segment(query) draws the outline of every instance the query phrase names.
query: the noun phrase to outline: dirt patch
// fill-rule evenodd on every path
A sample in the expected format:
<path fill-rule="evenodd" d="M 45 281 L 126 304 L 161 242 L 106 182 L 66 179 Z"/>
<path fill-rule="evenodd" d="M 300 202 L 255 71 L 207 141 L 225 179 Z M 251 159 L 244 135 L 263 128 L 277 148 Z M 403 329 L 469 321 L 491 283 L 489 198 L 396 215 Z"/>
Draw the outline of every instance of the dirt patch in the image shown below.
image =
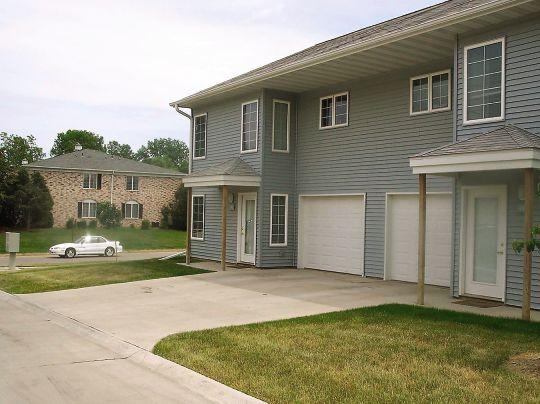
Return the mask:
<path fill-rule="evenodd" d="M 535 378 L 540 379 L 540 353 L 529 352 L 513 356 L 509 359 L 508 364 L 509 368 L 514 371 Z"/>

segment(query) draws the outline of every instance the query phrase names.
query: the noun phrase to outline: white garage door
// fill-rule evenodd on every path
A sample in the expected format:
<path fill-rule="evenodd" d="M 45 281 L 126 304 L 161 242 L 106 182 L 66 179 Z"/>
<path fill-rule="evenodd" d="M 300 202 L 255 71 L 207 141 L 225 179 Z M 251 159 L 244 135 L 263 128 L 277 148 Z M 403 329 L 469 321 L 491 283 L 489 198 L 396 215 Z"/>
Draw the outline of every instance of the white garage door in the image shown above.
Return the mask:
<path fill-rule="evenodd" d="M 413 282 L 417 282 L 418 242 L 418 195 L 388 195 L 387 208 L 386 269 L 386 278 L 390 279 Z M 426 274 L 425 283 L 443 286 L 449 286 L 450 279 L 451 249 L 451 213 L 452 205 L 451 194 L 427 194 L 426 221 Z"/>
<path fill-rule="evenodd" d="M 301 197 L 300 214 L 299 245 L 299 267 L 309 268 L 349 273 L 362 275 L 364 262 L 364 229 L 365 211 L 364 196 L 315 196 L 311 197 Z"/>

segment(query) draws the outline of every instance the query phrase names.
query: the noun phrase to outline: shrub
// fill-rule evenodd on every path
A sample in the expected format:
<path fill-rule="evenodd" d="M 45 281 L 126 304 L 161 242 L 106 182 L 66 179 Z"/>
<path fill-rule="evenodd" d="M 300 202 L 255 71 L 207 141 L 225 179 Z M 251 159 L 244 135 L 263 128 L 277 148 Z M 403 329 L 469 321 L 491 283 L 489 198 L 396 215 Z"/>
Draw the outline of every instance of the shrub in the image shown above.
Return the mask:
<path fill-rule="evenodd" d="M 94 220 L 90 220 L 88 224 L 88 227 L 93 229 L 97 228 L 97 220 L 93 219 Z"/>
<path fill-rule="evenodd" d="M 150 228 L 150 224 L 149 220 L 145 220 L 147 219 L 143 220 L 142 219 L 141 225 L 141 229 L 144 230 L 148 230 Z"/>
<path fill-rule="evenodd" d="M 68 229 L 73 229 L 75 227 L 75 223 L 76 223 L 74 218 L 69 218 L 66 222 L 65 228 L 66 227 Z"/>
<path fill-rule="evenodd" d="M 87 227 L 87 222 L 83 220 L 81 220 L 77 222 L 77 228 L 82 229 L 88 228 Z"/>
<path fill-rule="evenodd" d="M 186 230 L 187 201 L 187 189 L 182 186 L 180 186 L 175 193 L 174 200 L 167 205 L 163 206 L 161 210 L 161 217 L 160 226 L 164 228 L 169 228 L 181 230 Z"/>
<path fill-rule="evenodd" d="M 119 209 L 114 205 L 109 202 L 103 202 L 97 204 L 97 218 L 100 224 L 106 228 L 112 228 L 120 226 L 122 218 L 120 209 Z"/>

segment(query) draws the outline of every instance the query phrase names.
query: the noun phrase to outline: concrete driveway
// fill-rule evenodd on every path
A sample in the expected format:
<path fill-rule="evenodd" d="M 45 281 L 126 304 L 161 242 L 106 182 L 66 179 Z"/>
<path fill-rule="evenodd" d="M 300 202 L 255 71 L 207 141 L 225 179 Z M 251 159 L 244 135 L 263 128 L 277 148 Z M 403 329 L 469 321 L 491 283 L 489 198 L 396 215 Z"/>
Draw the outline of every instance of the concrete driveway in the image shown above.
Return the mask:
<path fill-rule="evenodd" d="M 63 291 L 26 295 L 21 295 L 22 299 L 50 309 L 143 348 L 149 350 L 163 337 L 178 332 L 288 318 L 385 303 L 414 303 L 416 299 L 416 285 L 399 282 L 385 281 L 349 275 L 310 270 L 284 269 L 261 270 L 253 269 L 236 269 L 228 271 L 173 278 L 159 279 Z M 481 309 L 453 304 L 447 288 L 427 286 L 426 291 L 426 304 L 438 307 L 496 315 L 519 316 L 520 310 L 507 307 Z M 537 318 L 540 313 L 535 312 L 533 317 Z"/>

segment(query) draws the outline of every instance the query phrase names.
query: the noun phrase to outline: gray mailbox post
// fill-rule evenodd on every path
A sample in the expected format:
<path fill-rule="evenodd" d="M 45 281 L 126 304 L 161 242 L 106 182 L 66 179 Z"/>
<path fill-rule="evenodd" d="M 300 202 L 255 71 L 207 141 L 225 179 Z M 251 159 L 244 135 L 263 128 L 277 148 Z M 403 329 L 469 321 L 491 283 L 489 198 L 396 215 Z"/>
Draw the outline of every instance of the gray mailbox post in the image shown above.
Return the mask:
<path fill-rule="evenodd" d="M 9 269 L 15 269 L 15 265 L 16 253 L 19 252 L 20 242 L 20 233 L 6 232 L 6 250 L 9 254 Z"/>

